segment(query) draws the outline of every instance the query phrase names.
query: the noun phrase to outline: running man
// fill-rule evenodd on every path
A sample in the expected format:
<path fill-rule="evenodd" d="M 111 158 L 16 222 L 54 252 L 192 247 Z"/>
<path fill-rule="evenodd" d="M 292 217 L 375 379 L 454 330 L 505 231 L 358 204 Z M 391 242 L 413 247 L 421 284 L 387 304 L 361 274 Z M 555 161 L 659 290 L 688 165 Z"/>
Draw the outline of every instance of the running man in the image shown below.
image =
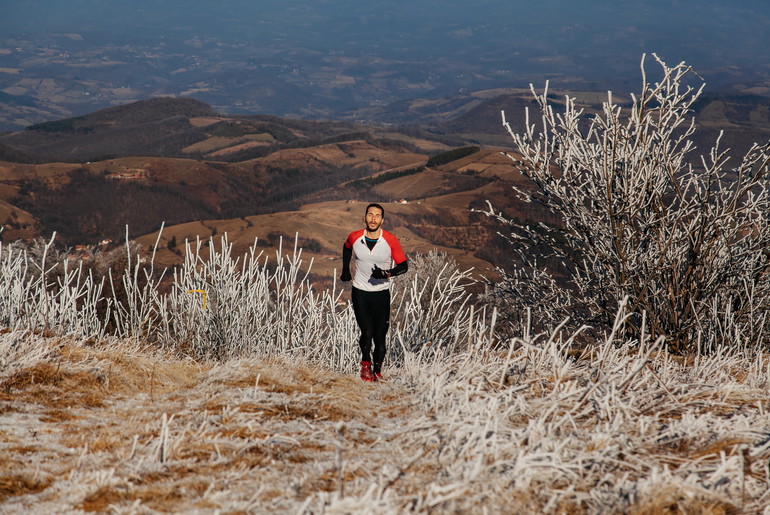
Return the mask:
<path fill-rule="evenodd" d="M 381 370 L 386 353 L 385 341 L 389 326 L 390 310 L 390 278 L 405 273 L 408 268 L 407 259 L 397 238 L 392 234 L 382 229 L 384 218 L 384 209 L 381 205 L 374 203 L 368 205 L 365 212 L 365 228 L 351 232 L 344 244 L 342 252 L 343 263 L 340 280 L 346 282 L 352 280 L 352 302 L 357 323 L 361 331 L 359 342 L 362 355 L 360 378 L 365 381 L 376 381 L 382 379 Z M 351 277 L 350 260 L 355 255 L 355 277 Z"/>

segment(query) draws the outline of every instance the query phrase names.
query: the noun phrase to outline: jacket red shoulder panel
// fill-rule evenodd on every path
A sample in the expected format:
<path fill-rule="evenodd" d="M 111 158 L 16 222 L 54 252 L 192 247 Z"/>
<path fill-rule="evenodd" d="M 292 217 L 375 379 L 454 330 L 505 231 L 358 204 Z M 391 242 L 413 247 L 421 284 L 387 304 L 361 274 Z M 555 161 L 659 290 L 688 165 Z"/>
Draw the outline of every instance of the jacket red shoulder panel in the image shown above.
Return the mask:
<path fill-rule="evenodd" d="M 352 249 L 354 242 L 359 238 L 363 236 L 365 229 L 359 229 L 361 230 L 354 231 L 349 234 L 344 244 L 346 248 Z"/>
<path fill-rule="evenodd" d="M 407 259 L 398 240 L 396 236 L 384 230 L 382 232 L 382 236 L 391 248 L 391 255 L 393 260 L 395 264 L 399 264 L 405 262 Z"/>

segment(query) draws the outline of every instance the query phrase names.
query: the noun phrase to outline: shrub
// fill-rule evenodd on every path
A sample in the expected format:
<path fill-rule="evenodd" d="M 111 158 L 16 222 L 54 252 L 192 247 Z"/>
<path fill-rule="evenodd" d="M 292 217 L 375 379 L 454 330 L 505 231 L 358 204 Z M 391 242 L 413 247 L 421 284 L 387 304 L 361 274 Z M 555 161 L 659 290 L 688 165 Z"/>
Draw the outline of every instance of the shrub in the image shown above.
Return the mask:
<path fill-rule="evenodd" d="M 409 271 L 405 275 L 394 278 L 392 310 L 392 322 L 393 328 L 391 337 L 397 344 L 389 347 L 389 357 L 394 361 L 398 362 L 404 350 L 411 351 L 434 348 L 455 348 L 465 343 L 460 337 L 460 333 L 466 328 L 473 317 L 473 308 L 468 309 L 471 304 L 471 296 L 466 288 L 474 282 L 469 270 L 461 271 L 456 261 L 443 252 L 433 249 L 426 254 L 418 253 L 409 257 Z"/>
<path fill-rule="evenodd" d="M 417 167 L 407 169 L 384 172 L 374 176 L 358 179 L 350 182 L 349 186 L 360 189 L 367 189 L 380 184 L 402 177 L 421 173 L 424 169 L 424 167 Z"/>
<path fill-rule="evenodd" d="M 478 146 L 468 146 L 447 151 L 431 157 L 425 166 L 431 167 L 440 166 L 476 153 L 480 150 Z"/>
<path fill-rule="evenodd" d="M 535 95 L 541 116 L 537 129 L 527 116 L 525 133 L 515 134 L 502 116 L 520 156 L 510 156 L 534 187 L 529 191 L 517 191 L 521 201 L 542 203 L 559 216 L 561 228 L 532 227 L 506 219 L 489 208 L 487 213 L 509 225 L 511 241 L 519 242 L 517 268 L 489 292 L 505 305 L 528 306 L 553 328 L 567 316 L 575 323 L 609 331 L 620 307 L 629 313 L 618 336 L 626 338 L 666 337 L 670 350 L 686 352 L 725 342 L 768 342 L 768 334 L 762 329 L 770 307 L 770 233 L 768 180 L 770 144 L 754 145 L 733 170 L 728 167 L 728 152 L 719 148 L 719 142 L 697 162 L 692 157 L 695 122 L 688 118 L 704 87 L 685 83 L 696 75 L 683 63 L 670 67 L 654 55 L 663 73 L 659 82 L 648 84 L 644 56 L 642 60 L 642 89 L 626 113 L 609 94 L 602 113 L 587 121 L 571 97 L 567 97 L 564 112 L 556 115 L 546 92 Z M 545 243 L 560 260 L 562 268 L 546 270 L 527 250 L 531 245 Z M 523 322 L 513 313 L 513 323 Z M 561 273 L 565 281 L 554 280 Z"/>
<path fill-rule="evenodd" d="M 28 126 L 25 130 L 29 131 L 70 133 L 83 132 L 88 133 L 92 131 L 93 129 L 87 125 L 86 117 L 82 116 L 63 119 L 39 123 Z"/>

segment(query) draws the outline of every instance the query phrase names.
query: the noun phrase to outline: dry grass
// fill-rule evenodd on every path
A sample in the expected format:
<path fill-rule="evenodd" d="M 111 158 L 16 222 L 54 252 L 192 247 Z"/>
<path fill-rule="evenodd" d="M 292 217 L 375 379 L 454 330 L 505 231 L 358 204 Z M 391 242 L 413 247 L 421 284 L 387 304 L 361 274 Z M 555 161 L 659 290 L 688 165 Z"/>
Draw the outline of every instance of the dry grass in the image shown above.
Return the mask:
<path fill-rule="evenodd" d="M 0 512 L 38 512 L 130 510 L 131 505 L 158 511 L 207 511 L 224 508 L 245 513 L 257 505 L 284 512 L 297 503 L 298 496 L 337 490 L 337 424 L 354 422 L 349 434 L 355 436 L 350 450 L 379 440 L 370 434 L 381 425 L 360 409 L 396 385 L 363 386 L 355 378 L 281 360 L 231 362 L 220 366 L 209 366 L 112 344 L 104 347 L 81 346 L 78 342 L 51 339 L 49 356 L 4 374 L 0 383 L 3 427 L 11 428 L 0 436 L 6 470 L 0 473 Z M 366 470 L 360 466 L 347 471 L 343 479 L 351 482 Z M 400 398 L 396 393 L 390 393 L 391 403 Z M 365 448 L 352 453 L 364 455 Z"/>
<path fill-rule="evenodd" d="M 90 343 L 37 336 L 36 344 L 48 348 L 7 367 L 0 376 L 0 448 L 4 457 L 0 475 L 0 513 L 111 512 L 346 513 L 455 512 L 638 513 L 767 513 L 770 448 L 766 356 L 722 355 L 682 364 L 662 354 L 647 355 L 600 347 L 593 356 L 571 357 L 555 344 L 526 346 L 508 353 L 488 353 L 479 348 L 453 354 L 409 355 L 402 369 L 386 371 L 392 380 L 377 384 L 363 384 L 355 377 L 283 358 L 234 360 L 217 366 L 177 359 L 125 342 Z"/>

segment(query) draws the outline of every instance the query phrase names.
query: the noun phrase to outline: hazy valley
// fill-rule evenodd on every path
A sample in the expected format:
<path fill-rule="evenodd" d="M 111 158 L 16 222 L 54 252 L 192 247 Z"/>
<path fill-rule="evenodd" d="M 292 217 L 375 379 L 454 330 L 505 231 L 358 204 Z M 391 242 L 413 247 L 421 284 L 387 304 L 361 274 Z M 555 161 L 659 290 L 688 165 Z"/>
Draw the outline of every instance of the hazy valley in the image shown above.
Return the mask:
<path fill-rule="evenodd" d="M 671 61 L 685 59 L 705 78 L 712 92 L 769 95 L 770 69 L 756 50 L 767 45 L 763 37 L 768 17 L 763 3 L 751 1 L 732 4 L 707 0 L 697 10 L 683 4 L 655 1 L 642 6 L 620 1 L 597 8 L 555 0 L 539 5 L 523 3 L 486 4 L 474 10 L 459 2 L 404 3 L 396 0 L 371 5 L 322 3 L 301 5 L 265 1 L 258 5 L 237 1 L 213 4 L 209 1 L 117 4 L 85 0 L 65 7 L 53 1 L 9 5 L 0 29 L 0 129 L 17 130 L 38 122 L 86 114 L 102 108 L 160 96 L 183 96 L 201 99 L 218 111 L 233 114 L 268 114 L 290 118 L 343 120 L 368 123 L 428 125 L 453 118 L 459 106 L 478 99 L 476 92 L 541 84 L 547 79 L 560 90 L 635 92 L 640 54 L 654 52 Z M 685 29 L 687 38 L 677 37 Z"/>

